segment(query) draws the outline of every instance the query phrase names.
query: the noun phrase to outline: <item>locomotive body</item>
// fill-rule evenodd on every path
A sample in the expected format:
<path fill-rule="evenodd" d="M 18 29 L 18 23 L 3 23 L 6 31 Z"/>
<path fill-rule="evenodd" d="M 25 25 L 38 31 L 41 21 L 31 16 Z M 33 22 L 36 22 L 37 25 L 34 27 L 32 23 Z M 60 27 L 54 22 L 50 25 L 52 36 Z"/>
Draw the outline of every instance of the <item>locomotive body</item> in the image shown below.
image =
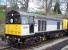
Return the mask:
<path fill-rule="evenodd" d="M 65 35 L 65 33 L 67 30 L 67 23 L 68 23 L 67 19 L 61 19 L 55 18 L 44 16 L 36 15 L 28 13 L 18 12 L 13 10 L 9 12 L 8 11 L 6 18 L 5 31 L 5 35 L 8 40 L 8 42 L 9 40 L 11 44 L 13 44 L 17 42 L 17 43 L 22 45 L 23 44 L 25 43 L 26 44 L 30 42 L 31 44 L 35 42 L 44 40 L 48 38 L 51 38 L 60 37 L 64 35 Z"/>

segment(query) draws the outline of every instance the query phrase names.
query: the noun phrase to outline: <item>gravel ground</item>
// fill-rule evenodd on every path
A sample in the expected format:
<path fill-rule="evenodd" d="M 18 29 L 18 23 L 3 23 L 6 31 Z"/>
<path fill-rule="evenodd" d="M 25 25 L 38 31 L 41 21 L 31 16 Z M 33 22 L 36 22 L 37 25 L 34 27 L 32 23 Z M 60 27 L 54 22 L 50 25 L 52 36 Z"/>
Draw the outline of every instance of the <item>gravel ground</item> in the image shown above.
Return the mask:
<path fill-rule="evenodd" d="M 42 49 L 45 50 L 60 50 L 67 45 L 68 45 L 68 40 L 66 40 L 62 42 L 50 47 L 46 49 Z"/>

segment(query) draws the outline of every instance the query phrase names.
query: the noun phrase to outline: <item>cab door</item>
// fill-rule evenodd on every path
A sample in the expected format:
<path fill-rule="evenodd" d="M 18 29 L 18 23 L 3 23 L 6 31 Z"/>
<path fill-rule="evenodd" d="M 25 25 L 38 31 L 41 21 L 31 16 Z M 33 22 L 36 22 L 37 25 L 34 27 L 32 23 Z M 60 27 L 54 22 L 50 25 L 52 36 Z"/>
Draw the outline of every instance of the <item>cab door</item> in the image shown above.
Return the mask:
<path fill-rule="evenodd" d="M 29 27 L 30 33 L 34 33 L 34 16 L 29 16 Z"/>
<path fill-rule="evenodd" d="M 34 24 L 30 24 L 29 29 L 30 27 L 30 33 L 34 33 Z"/>

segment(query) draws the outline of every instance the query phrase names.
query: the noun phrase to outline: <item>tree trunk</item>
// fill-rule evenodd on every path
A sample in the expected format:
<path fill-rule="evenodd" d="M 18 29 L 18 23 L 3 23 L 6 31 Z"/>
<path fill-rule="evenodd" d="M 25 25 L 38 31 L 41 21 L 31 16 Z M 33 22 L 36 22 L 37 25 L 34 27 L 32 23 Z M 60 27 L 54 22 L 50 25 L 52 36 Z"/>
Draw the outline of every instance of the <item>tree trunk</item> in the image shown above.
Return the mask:
<path fill-rule="evenodd" d="M 44 0 L 44 7 L 46 15 L 47 15 L 50 10 L 52 6 L 52 0 L 48 1 L 50 0 Z M 49 2 L 49 3 L 48 4 L 48 2 Z"/>
<path fill-rule="evenodd" d="M 49 12 L 52 6 L 52 0 L 50 0 L 50 1 L 47 8 L 47 12 Z"/>
<path fill-rule="evenodd" d="M 68 16 L 68 3 L 67 1 L 67 6 L 65 14 L 65 16 Z"/>

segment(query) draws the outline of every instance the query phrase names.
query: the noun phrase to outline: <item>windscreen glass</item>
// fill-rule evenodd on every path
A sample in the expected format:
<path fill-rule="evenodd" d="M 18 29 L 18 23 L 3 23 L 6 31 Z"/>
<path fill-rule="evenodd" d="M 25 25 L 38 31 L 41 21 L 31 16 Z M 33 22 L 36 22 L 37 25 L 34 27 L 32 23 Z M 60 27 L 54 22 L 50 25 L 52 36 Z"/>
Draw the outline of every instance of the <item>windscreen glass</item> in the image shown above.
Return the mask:
<path fill-rule="evenodd" d="M 24 17 L 21 17 L 22 24 L 28 24 L 28 17 L 22 16 Z"/>
<path fill-rule="evenodd" d="M 8 12 L 7 16 L 6 17 L 6 23 L 7 23 L 10 24 L 8 23 L 15 24 L 20 24 L 21 22 L 21 18 L 19 13 L 15 11 L 11 10 L 13 11 Z"/>

